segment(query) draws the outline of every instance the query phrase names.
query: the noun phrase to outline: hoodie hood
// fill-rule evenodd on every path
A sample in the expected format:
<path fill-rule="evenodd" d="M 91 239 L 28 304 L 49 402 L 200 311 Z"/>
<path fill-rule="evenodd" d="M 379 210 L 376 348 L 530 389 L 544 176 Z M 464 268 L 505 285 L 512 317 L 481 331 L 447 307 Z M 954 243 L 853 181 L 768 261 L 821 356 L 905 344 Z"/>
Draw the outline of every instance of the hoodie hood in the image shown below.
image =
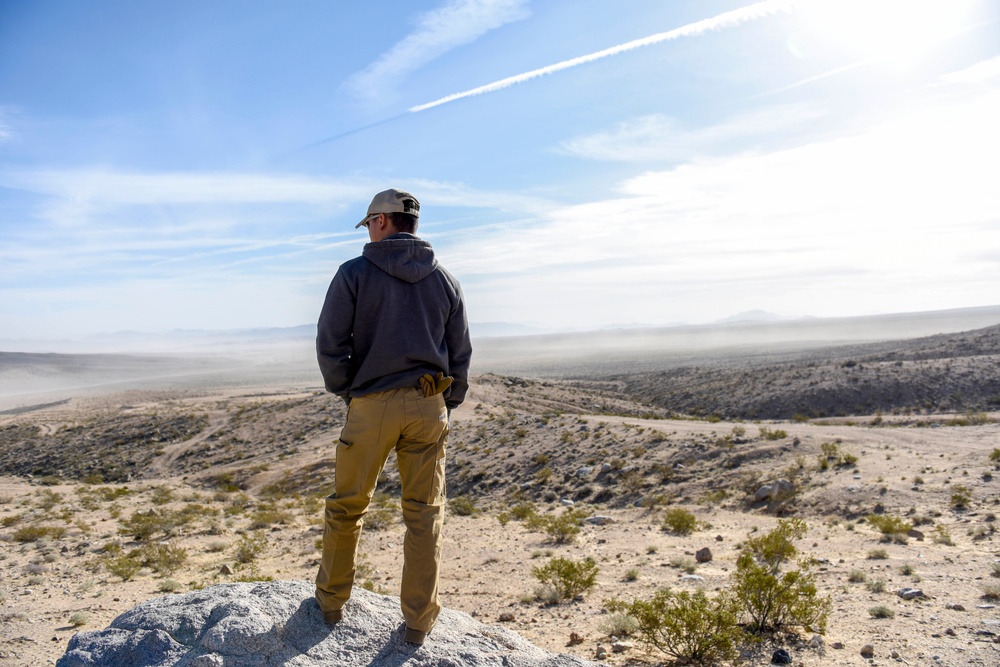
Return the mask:
<path fill-rule="evenodd" d="M 409 283 L 416 283 L 431 274 L 439 266 L 429 243 L 411 234 L 405 233 L 396 233 L 379 242 L 369 243 L 364 246 L 362 256 L 374 264 L 383 271 L 394 277 Z"/>

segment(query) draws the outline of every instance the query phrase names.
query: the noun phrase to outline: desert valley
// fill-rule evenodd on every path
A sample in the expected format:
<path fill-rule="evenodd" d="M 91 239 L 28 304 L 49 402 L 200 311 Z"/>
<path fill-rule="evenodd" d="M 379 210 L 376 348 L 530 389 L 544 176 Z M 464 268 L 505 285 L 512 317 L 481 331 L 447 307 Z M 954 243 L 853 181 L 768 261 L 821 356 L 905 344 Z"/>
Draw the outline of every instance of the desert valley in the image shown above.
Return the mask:
<path fill-rule="evenodd" d="M 791 568 L 804 568 L 829 607 L 824 631 L 793 625 L 742 648 L 742 664 L 768 664 L 779 648 L 800 665 L 1000 665 L 1000 355 L 1000 317 L 990 312 L 945 328 L 924 321 L 897 338 L 878 328 L 843 323 L 840 334 L 821 336 L 772 324 L 661 335 L 639 332 L 478 340 L 471 395 L 452 417 L 441 602 L 447 607 L 515 631 L 544 649 L 616 665 L 656 665 L 670 658 L 645 644 L 635 622 L 610 603 L 648 599 L 661 589 L 728 595 L 746 544 L 791 519 L 805 522 Z M 324 496 L 331 491 L 343 404 L 323 391 L 306 342 L 241 354 L 86 354 L 0 353 L 0 601 L 0 665 L 53 665 L 76 632 L 100 629 L 141 601 L 233 581 L 312 580 L 318 564 Z M 398 507 L 398 476 L 391 458 L 365 522 L 357 584 L 377 593 L 398 595 L 403 528 Z M 542 581 L 546 566 L 559 560 L 592 564 L 593 584 L 562 593 Z"/>

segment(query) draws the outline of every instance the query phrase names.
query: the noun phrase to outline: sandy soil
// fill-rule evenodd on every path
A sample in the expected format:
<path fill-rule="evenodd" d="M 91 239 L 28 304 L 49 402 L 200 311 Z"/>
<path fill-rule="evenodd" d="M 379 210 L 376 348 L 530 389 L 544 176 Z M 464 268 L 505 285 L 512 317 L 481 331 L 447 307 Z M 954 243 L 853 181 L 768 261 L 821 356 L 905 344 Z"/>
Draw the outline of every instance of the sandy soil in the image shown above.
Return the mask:
<path fill-rule="evenodd" d="M 777 515 L 803 517 L 810 531 L 798 545 L 802 556 L 812 559 L 819 589 L 833 601 L 823 645 L 809 647 L 810 632 L 778 640 L 801 665 L 862 665 L 862 646 L 874 646 L 874 665 L 898 660 L 911 665 L 1000 665 L 1000 545 L 995 532 L 1000 472 L 989 456 L 1000 443 L 998 417 L 965 426 L 956 415 L 791 422 L 746 423 L 640 418 L 647 407 L 575 385 L 487 376 L 478 381 L 466 404 L 456 413 L 449 467 L 451 496 L 469 499 L 478 511 L 466 517 L 451 510 L 445 527 L 442 602 L 488 623 L 503 623 L 546 649 L 594 659 L 599 644 L 611 647 L 606 599 L 647 597 L 660 587 L 722 591 L 729 583 L 743 539 L 776 526 Z M 337 404 L 308 384 L 273 384 L 205 390 L 139 391 L 85 398 L 0 417 L 3 458 L 34 467 L 0 478 L 0 665 L 52 665 L 75 632 L 100 628 L 142 599 L 242 578 L 312 579 L 317 566 L 322 494 L 330 489 L 332 447 L 343 414 Z M 392 466 L 388 467 L 373 523 L 364 531 L 360 583 L 389 594 L 398 594 L 402 534 Z M 578 601 L 547 605 L 536 599 L 532 570 L 556 556 L 597 561 L 598 586 Z M 518 502 L 532 501 L 540 513 L 565 513 L 563 499 L 576 497 L 575 508 L 610 517 L 607 525 L 583 525 L 573 541 L 563 545 L 515 520 L 503 524 L 497 517 Z M 116 450 L 125 476 L 115 483 L 100 483 L 79 456 L 88 434 L 114 432 L 115 425 L 130 424 L 134 434 Z M 887 544 L 863 518 L 874 511 L 907 519 L 925 536 Z M 745 490 L 780 478 L 796 484 L 795 496 L 782 503 L 751 502 Z M 691 510 L 704 526 L 686 537 L 663 530 L 663 512 L 672 506 Z M 607 657 L 608 664 L 656 664 L 663 659 L 636 646 Z M 124 577 L 113 572 L 115 559 L 145 548 L 148 565 Z M 823 444 L 858 458 L 855 465 L 820 467 Z M 179 415 L 192 418 L 188 427 L 156 439 L 148 434 Z M 174 569 L 147 544 L 185 551 L 186 559 Z M 144 542 L 134 538 L 150 509 L 157 526 Z M 895 594 L 901 587 L 920 587 L 927 597 L 906 601 Z M 965 508 L 953 505 L 957 484 L 972 498 Z M 883 606 L 895 613 L 892 618 L 874 619 L 868 609 Z M 712 562 L 694 564 L 694 552 L 710 547 Z M 747 662 L 768 664 L 767 650 Z M 683 579 L 690 568 L 701 580 Z"/>

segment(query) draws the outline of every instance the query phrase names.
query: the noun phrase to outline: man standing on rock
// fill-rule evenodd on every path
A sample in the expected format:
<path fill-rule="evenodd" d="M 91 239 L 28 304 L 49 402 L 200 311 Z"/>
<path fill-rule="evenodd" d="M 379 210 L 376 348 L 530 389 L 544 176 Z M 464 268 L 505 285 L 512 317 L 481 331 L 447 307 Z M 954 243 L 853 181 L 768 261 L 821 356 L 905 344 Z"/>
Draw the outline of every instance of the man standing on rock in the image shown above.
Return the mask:
<path fill-rule="evenodd" d="M 410 193 L 390 189 L 375 195 L 360 226 L 367 228 L 371 242 L 365 245 L 361 256 L 342 264 L 330 285 L 318 324 L 317 355 L 327 390 L 342 397 L 349 408 L 336 453 L 335 492 L 327 498 L 322 559 L 316 582 L 316 599 L 328 625 L 339 622 L 352 591 L 361 526 L 379 476 L 391 451 L 395 449 L 402 488 L 402 511 L 406 528 L 400 598 L 407 642 L 420 645 L 433 627 L 440 610 L 438 598 L 442 522 L 445 499 L 445 452 L 450 412 L 465 400 L 472 349 L 462 292 L 458 281 L 438 264 L 430 244 L 416 236 L 420 204 Z"/>

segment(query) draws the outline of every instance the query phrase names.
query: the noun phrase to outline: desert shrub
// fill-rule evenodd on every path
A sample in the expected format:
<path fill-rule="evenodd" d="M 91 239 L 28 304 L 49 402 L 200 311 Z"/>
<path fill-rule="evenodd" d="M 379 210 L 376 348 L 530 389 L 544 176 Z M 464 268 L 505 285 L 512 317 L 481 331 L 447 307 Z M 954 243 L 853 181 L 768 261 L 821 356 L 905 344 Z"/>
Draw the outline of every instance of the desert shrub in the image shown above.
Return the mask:
<path fill-rule="evenodd" d="M 72 627 L 79 627 L 87 624 L 90 620 L 90 615 L 84 612 L 76 612 L 69 617 L 68 622 Z"/>
<path fill-rule="evenodd" d="M 935 529 L 932 538 L 935 543 L 949 546 L 954 546 L 954 543 L 948 530 L 942 525 L 935 526 Z"/>
<path fill-rule="evenodd" d="M 734 575 L 733 597 L 738 601 L 740 613 L 747 617 L 749 630 L 756 632 L 774 631 L 789 625 L 799 625 L 820 633 L 824 633 L 831 602 L 829 598 L 820 597 L 807 562 L 799 562 L 799 569 L 780 571 L 798 552 L 792 541 L 803 538 L 808 528 L 800 518 L 779 521 L 776 528 L 765 534 L 747 539 L 739 557 Z"/>
<path fill-rule="evenodd" d="M 187 550 L 182 547 L 161 543 L 147 543 L 134 552 L 143 565 L 150 568 L 159 574 L 172 574 L 186 563 L 188 556 Z"/>
<path fill-rule="evenodd" d="M 991 601 L 1000 601 L 1000 585 L 992 584 L 988 584 L 983 587 L 983 593 L 982 598 Z"/>
<path fill-rule="evenodd" d="M 535 476 L 536 482 L 540 484 L 544 484 L 551 478 L 553 474 L 553 470 L 549 467 L 546 466 L 536 472 Z"/>
<path fill-rule="evenodd" d="M 142 563 L 134 551 L 127 554 L 110 554 L 102 560 L 103 566 L 111 573 L 119 577 L 124 581 L 130 581 L 142 568 Z"/>
<path fill-rule="evenodd" d="M 873 514 L 866 517 L 867 522 L 881 533 L 883 541 L 894 541 L 898 543 L 905 544 L 907 540 L 907 534 L 913 528 L 912 524 L 899 517 L 891 515 L 879 515 Z"/>
<path fill-rule="evenodd" d="M 623 613 L 636 620 L 637 637 L 642 643 L 683 663 L 693 661 L 709 664 L 732 660 L 737 656 L 742 631 L 738 625 L 735 601 L 731 596 L 723 594 L 711 599 L 702 591 L 695 592 L 660 590 L 649 600 L 638 599 L 628 603 L 615 600 L 605 603 L 609 610 Z"/>
<path fill-rule="evenodd" d="M 890 619 L 894 617 L 895 613 L 893 610 L 883 605 L 879 605 L 868 609 L 868 612 L 871 617 L 875 619 Z"/>
<path fill-rule="evenodd" d="M 11 527 L 20 522 L 24 519 L 24 515 L 17 514 L 5 516 L 0 520 L 0 526 L 5 527 Z"/>
<path fill-rule="evenodd" d="M 678 535 L 688 535 L 694 532 L 698 526 L 698 521 L 693 513 L 682 508 L 671 508 L 665 512 L 663 525 L 663 529 Z"/>
<path fill-rule="evenodd" d="M 988 460 L 994 463 L 1000 464 L 1000 448 L 994 448 L 992 452 L 989 455 Z"/>
<path fill-rule="evenodd" d="M 286 525 L 292 521 L 292 515 L 288 510 L 282 509 L 272 504 L 263 504 L 256 509 L 250 516 L 250 530 L 256 530 L 268 528 L 276 524 Z"/>
<path fill-rule="evenodd" d="M 170 502 L 174 499 L 174 494 L 172 489 L 165 485 L 160 485 L 152 488 L 152 502 L 156 505 L 164 505 Z"/>
<path fill-rule="evenodd" d="M 158 534 L 170 534 L 176 526 L 172 512 L 164 512 L 162 516 L 153 511 L 140 512 L 135 513 L 129 518 L 121 522 L 118 529 L 119 534 L 131 536 L 135 541 L 145 541 Z"/>
<path fill-rule="evenodd" d="M 880 593 L 885 592 L 886 584 L 884 580 L 878 579 L 879 580 L 867 581 L 866 586 L 867 590 L 872 593 Z"/>
<path fill-rule="evenodd" d="M 556 592 L 559 600 L 571 599 L 592 589 L 596 584 L 596 579 L 599 569 L 595 561 L 589 557 L 581 561 L 576 561 L 566 558 L 554 558 L 544 566 L 536 566 L 532 568 L 532 575 L 545 586 Z"/>
<path fill-rule="evenodd" d="M 476 505 L 475 500 L 467 496 L 459 496 L 448 501 L 448 509 L 453 513 L 459 516 L 474 516 L 480 511 Z"/>
<path fill-rule="evenodd" d="M 57 539 L 61 538 L 65 533 L 67 529 L 63 526 L 59 526 L 32 524 L 23 526 L 14 531 L 12 536 L 15 541 L 20 542 L 35 542 L 46 538 Z"/>
<path fill-rule="evenodd" d="M 832 465 L 836 467 L 847 467 L 856 465 L 858 459 L 856 455 L 843 451 L 837 443 L 831 442 L 821 444 L 821 453 L 818 458 L 819 460 L 819 466 L 821 470 L 827 470 Z"/>
<path fill-rule="evenodd" d="M 990 571 L 991 576 L 996 577 L 1000 577 L 1000 562 L 994 562 L 991 567 L 991 573 Z"/>
<path fill-rule="evenodd" d="M 544 517 L 544 530 L 555 543 L 562 544 L 573 542 L 580 531 L 580 521 L 588 516 L 588 512 L 581 510 L 568 509 L 560 515 Z"/>
<path fill-rule="evenodd" d="M 625 573 L 624 580 L 629 582 L 636 581 L 639 577 L 640 572 L 638 568 L 629 568 Z"/>
<path fill-rule="evenodd" d="M 377 507 L 368 511 L 364 518 L 364 527 L 371 530 L 385 530 L 397 523 L 398 519 L 398 514 L 394 508 L 384 507 Z"/>
<path fill-rule="evenodd" d="M 530 502 L 521 502 L 510 508 L 510 513 L 515 519 L 524 520 L 537 513 L 534 504 Z"/>
<path fill-rule="evenodd" d="M 248 564 L 254 562 L 264 551 L 267 547 L 267 540 L 264 534 L 260 532 L 243 534 L 240 539 L 234 546 L 234 558 L 238 564 Z"/>
<path fill-rule="evenodd" d="M 598 629 L 603 635 L 618 637 L 629 637 L 635 635 L 639 629 L 638 621 L 633 617 L 624 613 L 614 612 L 609 614 L 607 618 L 598 624 Z"/>
<path fill-rule="evenodd" d="M 680 569 L 689 574 L 693 574 L 697 568 L 697 564 L 695 560 L 687 556 L 672 556 L 669 562 L 669 566 Z"/>
<path fill-rule="evenodd" d="M 62 495 L 49 489 L 42 489 L 37 493 L 38 499 L 38 506 L 45 511 L 50 510 L 62 501 Z"/>
<path fill-rule="evenodd" d="M 243 582 L 250 583 L 254 582 L 273 581 L 273 577 L 268 575 L 263 575 L 259 570 L 256 563 L 248 563 L 237 567 L 237 573 L 232 577 L 232 581 L 237 582 Z"/>
<path fill-rule="evenodd" d="M 867 577 L 866 573 L 861 570 L 852 570 L 848 576 L 848 582 L 853 583 L 862 583 L 866 581 Z"/>
<path fill-rule="evenodd" d="M 888 559 L 889 556 L 887 551 L 882 548 L 876 548 L 869 551 L 867 555 L 867 559 L 872 560 L 883 560 Z"/>
<path fill-rule="evenodd" d="M 183 590 L 183 585 L 180 583 L 172 579 L 166 579 L 161 581 L 157 588 L 158 592 L 165 593 L 176 593 Z"/>
<path fill-rule="evenodd" d="M 780 429 L 770 429 L 767 427 L 759 427 L 759 434 L 762 439 L 770 441 L 779 440 L 787 437 L 787 432 Z"/>
<path fill-rule="evenodd" d="M 950 495 L 951 506 L 955 509 L 965 509 L 971 504 L 972 498 L 972 492 L 966 485 L 956 484 L 951 487 L 951 497 Z"/>

